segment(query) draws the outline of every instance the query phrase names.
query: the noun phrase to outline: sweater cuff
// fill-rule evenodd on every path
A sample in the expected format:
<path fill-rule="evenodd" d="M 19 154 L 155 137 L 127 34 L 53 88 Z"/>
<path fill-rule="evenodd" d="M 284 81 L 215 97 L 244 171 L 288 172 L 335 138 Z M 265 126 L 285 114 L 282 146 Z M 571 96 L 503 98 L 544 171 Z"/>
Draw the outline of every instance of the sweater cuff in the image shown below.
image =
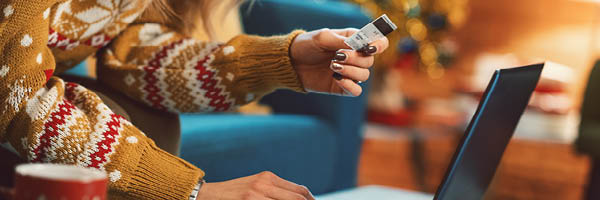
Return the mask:
<path fill-rule="evenodd" d="M 297 75 L 296 71 L 292 65 L 289 53 L 290 46 L 295 38 L 300 34 L 306 32 L 302 30 L 297 30 L 287 35 L 267 37 L 257 37 L 251 40 L 247 40 L 241 45 L 245 51 L 240 54 L 239 64 L 240 73 L 248 77 L 245 81 L 250 89 L 257 89 L 272 90 L 281 88 L 290 89 L 299 92 L 306 92 Z M 245 65 L 242 61 L 255 61 L 259 65 Z"/>
<path fill-rule="evenodd" d="M 153 145 L 149 147 L 155 149 L 147 152 L 141 157 L 136 170 L 128 184 L 129 190 L 128 196 L 138 199 L 188 199 L 198 182 L 204 176 L 204 172 L 194 166 L 179 158 L 171 155 L 163 151 Z"/>

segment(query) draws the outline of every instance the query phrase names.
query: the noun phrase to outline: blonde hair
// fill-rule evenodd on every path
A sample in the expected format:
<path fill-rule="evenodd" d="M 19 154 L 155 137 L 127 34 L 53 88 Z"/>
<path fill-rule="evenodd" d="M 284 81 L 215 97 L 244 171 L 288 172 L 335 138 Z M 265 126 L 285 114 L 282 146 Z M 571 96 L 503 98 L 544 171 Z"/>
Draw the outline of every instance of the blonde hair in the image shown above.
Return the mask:
<path fill-rule="evenodd" d="M 213 16 L 215 12 L 211 12 L 218 6 L 226 2 L 225 8 L 230 10 L 245 0 L 152 0 L 152 2 L 148 8 L 144 12 L 143 16 L 151 16 L 157 19 L 162 23 L 188 36 L 194 33 L 199 28 L 197 24 L 201 23 L 204 30 L 210 38 L 215 38 L 215 35 L 213 25 L 210 20 L 213 17 L 225 17 L 226 13 L 220 13 L 224 16 Z"/>

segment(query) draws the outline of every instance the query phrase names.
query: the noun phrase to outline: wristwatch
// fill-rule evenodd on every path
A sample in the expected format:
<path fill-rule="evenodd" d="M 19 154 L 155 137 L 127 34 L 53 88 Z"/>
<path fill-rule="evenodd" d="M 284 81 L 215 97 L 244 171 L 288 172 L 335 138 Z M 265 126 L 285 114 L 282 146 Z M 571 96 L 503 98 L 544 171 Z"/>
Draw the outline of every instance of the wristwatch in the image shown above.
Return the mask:
<path fill-rule="evenodd" d="M 206 182 L 203 178 L 202 180 L 198 182 L 198 183 L 194 188 L 190 196 L 189 195 L 189 200 L 196 200 L 197 198 L 197 194 L 198 196 L 199 191 L 203 184 L 207 183 Z"/>

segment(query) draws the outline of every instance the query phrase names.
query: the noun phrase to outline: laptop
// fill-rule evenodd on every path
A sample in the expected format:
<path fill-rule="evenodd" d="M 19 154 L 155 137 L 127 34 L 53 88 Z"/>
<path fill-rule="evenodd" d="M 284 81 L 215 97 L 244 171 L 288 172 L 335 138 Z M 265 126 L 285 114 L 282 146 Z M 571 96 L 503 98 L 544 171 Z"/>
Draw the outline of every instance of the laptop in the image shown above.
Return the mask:
<path fill-rule="evenodd" d="M 371 186 L 359 188 L 323 196 L 318 199 L 336 199 L 340 200 L 349 199 L 357 200 L 366 199 L 407 199 L 461 200 L 481 200 L 491 182 L 505 150 L 540 78 L 544 63 L 514 68 L 496 70 L 482 97 L 478 107 L 470 122 L 447 170 L 446 175 L 434 196 L 421 193 L 376 186 Z"/>

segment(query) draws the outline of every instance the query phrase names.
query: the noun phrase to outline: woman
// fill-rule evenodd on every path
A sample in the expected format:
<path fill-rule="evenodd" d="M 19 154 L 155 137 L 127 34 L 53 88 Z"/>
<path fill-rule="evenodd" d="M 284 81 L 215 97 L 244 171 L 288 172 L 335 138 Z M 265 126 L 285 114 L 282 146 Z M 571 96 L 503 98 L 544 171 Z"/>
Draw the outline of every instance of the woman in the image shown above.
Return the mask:
<path fill-rule="evenodd" d="M 349 49 L 342 41 L 357 30 L 352 29 L 332 30 L 325 29 L 311 32 L 295 31 L 287 35 L 268 37 L 240 35 L 225 43 L 193 40 L 187 36 L 194 31 L 196 19 L 201 18 L 206 22 L 217 1 L 203 0 L 66 0 L 1 0 L 0 5 L 0 51 L 4 57 L 0 61 L 0 142 L 7 142 L 24 158 L 31 162 L 46 162 L 72 164 L 105 170 L 109 177 L 109 199 L 314 199 L 306 188 L 284 180 L 269 172 L 218 183 L 203 183 L 204 172 L 192 165 L 160 149 L 141 131 L 147 123 L 135 121 L 146 109 L 131 109 L 126 100 L 114 102 L 113 96 L 124 95 L 136 102 L 152 107 L 160 113 L 172 113 L 225 111 L 250 102 L 276 89 L 289 89 L 299 92 L 316 92 L 357 97 L 363 89 L 354 81 L 367 81 L 374 56 L 387 48 L 387 40 L 378 41 L 361 53 Z M 56 76 L 93 54 L 98 56 L 98 81 L 101 86 L 95 89 L 106 94 L 97 93 L 78 83 L 65 81 Z M 132 124 L 125 117 L 134 119 Z"/>

